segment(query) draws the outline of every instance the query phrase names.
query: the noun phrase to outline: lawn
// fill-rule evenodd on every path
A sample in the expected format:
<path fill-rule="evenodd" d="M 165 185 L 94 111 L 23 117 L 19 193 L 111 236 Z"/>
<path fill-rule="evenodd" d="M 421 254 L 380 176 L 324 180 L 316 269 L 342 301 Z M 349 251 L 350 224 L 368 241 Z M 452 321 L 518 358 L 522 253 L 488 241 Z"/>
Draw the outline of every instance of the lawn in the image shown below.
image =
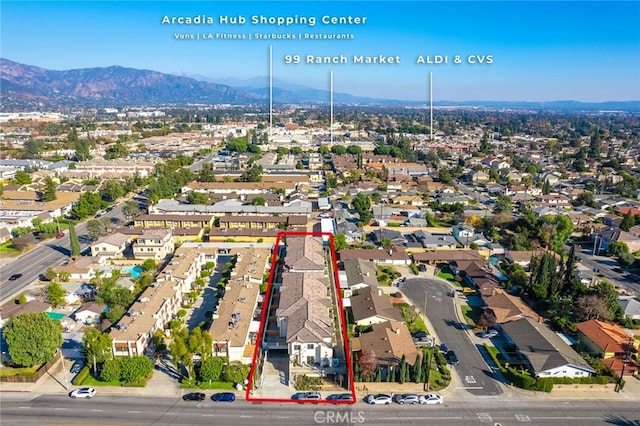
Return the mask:
<path fill-rule="evenodd" d="M 406 324 L 410 332 L 413 333 L 417 331 L 424 331 L 429 333 L 422 317 L 415 312 L 414 308 L 406 304 L 402 304 L 398 305 L 393 305 L 401 308 L 404 318 Z"/>
<path fill-rule="evenodd" d="M 119 387 L 121 386 L 121 382 L 119 380 L 108 382 L 101 381 L 95 378 L 90 374 L 87 378 L 83 381 L 82 386 L 114 386 Z"/>
<path fill-rule="evenodd" d="M 36 366 L 32 367 L 23 367 L 19 368 L 5 367 L 0 368 L 0 376 L 5 377 L 22 375 L 25 376 L 30 376 L 34 375 L 40 366 Z"/>
<path fill-rule="evenodd" d="M 0 244 L 0 255 L 5 256 L 16 256 L 20 254 L 21 252 L 20 250 L 14 247 L 11 241 L 7 241 L 7 242 Z"/>
<path fill-rule="evenodd" d="M 474 327 L 476 326 L 476 321 L 480 316 L 482 312 L 481 308 L 477 306 L 472 306 L 463 305 L 461 308 L 466 323 Z"/>

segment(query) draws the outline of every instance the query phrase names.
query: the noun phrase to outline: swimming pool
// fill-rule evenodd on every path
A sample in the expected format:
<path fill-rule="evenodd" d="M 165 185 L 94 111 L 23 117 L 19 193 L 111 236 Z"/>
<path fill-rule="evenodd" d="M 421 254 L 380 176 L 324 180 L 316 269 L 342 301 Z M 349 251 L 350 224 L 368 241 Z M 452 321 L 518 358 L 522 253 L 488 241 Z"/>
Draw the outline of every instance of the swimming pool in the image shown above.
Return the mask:
<path fill-rule="evenodd" d="M 132 278 L 138 278 L 143 271 L 142 267 L 138 266 L 135 266 L 131 267 L 126 267 L 122 269 L 122 273 L 131 275 Z"/>

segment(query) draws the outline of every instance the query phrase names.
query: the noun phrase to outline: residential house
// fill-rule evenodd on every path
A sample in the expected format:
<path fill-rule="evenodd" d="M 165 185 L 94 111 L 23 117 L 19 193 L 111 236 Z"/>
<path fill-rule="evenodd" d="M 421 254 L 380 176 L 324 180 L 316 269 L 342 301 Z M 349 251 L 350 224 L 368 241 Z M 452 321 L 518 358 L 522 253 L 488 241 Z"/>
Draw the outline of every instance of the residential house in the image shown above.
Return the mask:
<path fill-rule="evenodd" d="M 505 258 L 510 262 L 522 266 L 525 271 L 528 271 L 531 260 L 534 254 L 534 251 L 521 251 L 507 250 L 505 254 Z"/>
<path fill-rule="evenodd" d="M 359 352 L 370 351 L 374 353 L 378 361 L 378 365 L 384 369 L 383 373 L 388 373 L 388 368 L 396 368 L 400 363 L 404 355 L 407 364 L 414 365 L 418 355 L 418 351 L 407 326 L 404 323 L 396 321 L 387 321 L 379 323 L 372 324 L 371 330 L 361 334 L 359 337 L 352 339 L 351 346 L 355 352 Z"/>
<path fill-rule="evenodd" d="M 377 264 L 385 264 L 408 265 L 412 262 L 404 248 L 394 245 L 384 249 L 345 249 L 339 251 L 339 256 L 342 261 L 349 259 L 360 259 L 369 260 Z"/>
<path fill-rule="evenodd" d="M 518 353 L 528 365 L 532 376 L 539 378 L 572 377 L 589 377 L 595 372 L 584 359 L 561 338 L 543 323 L 530 318 L 523 318 L 508 322 L 500 325 L 508 342 L 514 345 Z"/>
<path fill-rule="evenodd" d="M 134 220 L 134 227 L 151 228 L 199 228 L 212 227 L 214 223 L 214 216 L 211 214 L 146 214 L 137 216 Z"/>
<path fill-rule="evenodd" d="M 322 239 L 317 237 L 291 236 L 287 236 L 286 240 L 285 270 L 291 272 L 305 272 L 324 271 L 325 267 L 324 250 Z"/>
<path fill-rule="evenodd" d="M 91 245 L 91 250 L 92 256 L 103 256 L 109 258 L 123 257 L 125 251 L 130 241 L 130 236 L 117 232 L 100 238 L 96 242 Z"/>
<path fill-rule="evenodd" d="M 382 291 L 377 287 L 367 286 L 354 291 L 350 301 L 353 317 L 356 324 L 360 326 L 366 326 L 391 320 L 400 322 L 405 321 L 400 310 L 392 305 L 388 296 L 384 295 Z"/>
<path fill-rule="evenodd" d="M 376 275 L 377 269 L 376 264 L 372 261 L 361 259 L 347 259 L 342 262 L 344 271 L 344 285 L 341 277 L 341 288 L 345 289 L 344 297 L 351 297 L 351 292 L 368 286 L 377 287 L 378 283 Z"/>
<path fill-rule="evenodd" d="M 10 319 L 18 315 L 25 313 L 52 312 L 52 304 L 33 299 L 22 304 L 18 304 L 13 300 L 4 304 L 5 305 L 0 306 L 0 328 L 3 328 Z"/>
<path fill-rule="evenodd" d="M 134 257 L 138 259 L 149 259 L 160 260 L 164 259 L 174 251 L 175 245 L 172 237 L 172 233 L 170 229 L 147 229 L 134 242 L 133 247 Z"/>
<path fill-rule="evenodd" d="M 88 302 L 80 306 L 77 310 L 73 312 L 72 316 L 77 322 L 82 323 L 88 325 L 95 325 L 100 323 L 102 314 L 107 311 L 108 307 L 106 305 L 95 302 Z"/>
<path fill-rule="evenodd" d="M 72 257 L 67 265 L 55 266 L 54 271 L 59 274 L 62 273 L 68 273 L 71 280 L 89 280 L 96 275 L 96 272 L 106 265 L 106 257 L 79 256 L 81 257 Z"/>
<path fill-rule="evenodd" d="M 598 236 L 600 244 L 599 246 L 599 250 L 607 250 L 610 244 L 617 241 L 624 242 L 628 246 L 630 254 L 640 250 L 640 236 L 635 236 L 629 232 L 624 231 L 618 228 L 610 228 L 599 232 Z"/>
<path fill-rule="evenodd" d="M 502 288 L 494 287 L 490 293 L 481 295 L 485 305 L 484 309 L 491 312 L 496 319 L 496 324 L 501 324 L 523 318 L 531 318 L 535 320 L 540 318 L 520 297 L 511 295 Z"/>
<path fill-rule="evenodd" d="M 452 250 L 442 251 L 434 250 L 436 251 L 418 252 L 412 254 L 414 263 L 419 264 L 429 264 L 434 265 L 438 263 L 460 261 L 474 261 L 483 262 L 483 259 L 477 250 Z"/>
<path fill-rule="evenodd" d="M 333 358 L 333 329 L 327 279 L 324 272 L 283 272 L 280 290 L 279 304 L 276 312 L 278 328 L 280 337 L 285 339 L 290 360 L 295 365 L 314 365 L 325 359 Z"/>
<path fill-rule="evenodd" d="M 435 234 L 428 232 L 424 230 L 419 230 L 412 233 L 418 241 L 421 243 L 423 248 L 436 250 L 441 249 L 454 249 L 457 247 L 458 243 L 455 238 L 451 235 L 447 234 Z"/>
<path fill-rule="evenodd" d="M 629 318 L 633 320 L 640 320 L 640 303 L 637 299 L 632 296 L 619 296 L 619 302 L 624 312 L 625 317 Z"/>
<path fill-rule="evenodd" d="M 559 194 L 549 194 L 547 195 L 541 195 L 537 196 L 534 203 L 534 207 L 555 207 L 566 208 L 571 207 L 571 201 L 569 197 Z"/>
<path fill-rule="evenodd" d="M 622 375 L 623 361 L 630 360 L 629 364 L 625 370 L 625 374 L 631 375 L 635 373 L 639 366 L 636 362 L 630 355 L 638 352 L 640 341 L 635 339 L 633 335 L 625 331 L 620 326 L 593 319 L 576 324 L 578 332 L 578 340 L 580 348 L 584 351 L 599 357 L 603 359 L 603 363 L 614 370 L 618 375 Z"/>

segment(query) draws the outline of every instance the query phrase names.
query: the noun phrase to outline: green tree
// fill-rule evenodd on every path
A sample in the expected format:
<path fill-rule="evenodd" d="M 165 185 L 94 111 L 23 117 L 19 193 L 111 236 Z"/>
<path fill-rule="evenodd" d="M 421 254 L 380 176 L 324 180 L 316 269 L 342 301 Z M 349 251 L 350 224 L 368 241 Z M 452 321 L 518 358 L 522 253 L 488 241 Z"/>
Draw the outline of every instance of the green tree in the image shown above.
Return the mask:
<path fill-rule="evenodd" d="M 47 202 L 55 200 L 57 198 L 56 191 L 56 186 L 52 178 L 50 177 L 46 177 L 45 181 L 45 185 L 43 190 L 42 193 L 42 198 L 41 196 L 42 201 Z"/>
<path fill-rule="evenodd" d="M 13 181 L 18 185 L 27 185 L 31 183 L 32 183 L 31 175 L 25 172 L 26 171 L 18 170 L 15 174 Z"/>
<path fill-rule="evenodd" d="M 212 381 L 219 381 L 220 379 L 225 362 L 225 358 L 214 356 L 207 358 L 202 362 L 200 370 L 200 377 L 201 381 L 205 382 Z"/>
<path fill-rule="evenodd" d="M 628 254 L 629 250 L 628 246 L 625 242 L 621 241 L 616 241 L 608 245 L 608 251 L 613 255 L 618 257 L 622 254 Z"/>
<path fill-rule="evenodd" d="M 336 234 L 334 238 L 334 242 L 335 248 L 337 251 L 345 249 L 349 246 L 348 245 L 346 237 L 344 234 Z"/>
<path fill-rule="evenodd" d="M 29 367 L 43 364 L 49 361 L 53 358 L 63 342 L 61 327 L 59 323 L 53 320 L 43 312 L 30 312 L 28 313 L 20 314 L 10 319 L 9 322 L 3 330 L 3 336 L 7 343 L 9 354 L 14 363 L 20 366 Z"/>
<path fill-rule="evenodd" d="M 263 167 L 259 165 L 253 165 L 252 167 L 244 171 L 238 180 L 241 182 L 262 182 Z"/>
<path fill-rule="evenodd" d="M 187 202 L 190 204 L 198 204 L 203 205 L 207 204 L 209 199 L 207 194 L 200 192 L 195 191 L 191 191 L 187 196 Z"/>
<path fill-rule="evenodd" d="M 106 382 L 110 382 L 119 381 L 122 375 L 121 368 L 121 360 L 118 358 L 114 358 L 105 361 L 102 366 L 100 373 L 100 380 Z"/>
<path fill-rule="evenodd" d="M 94 375 L 97 368 L 97 364 L 101 364 L 113 358 L 112 349 L 112 339 L 110 334 L 101 331 L 93 327 L 85 328 L 83 339 L 83 350 L 86 357 L 93 365 Z"/>
<path fill-rule="evenodd" d="M 331 149 L 331 153 L 338 155 L 342 155 L 346 154 L 347 151 L 345 147 L 341 145 L 333 145 Z"/>
<path fill-rule="evenodd" d="M 624 314 L 623 310 L 619 302 L 619 294 L 616 290 L 613 285 L 608 282 L 603 280 L 604 281 L 599 281 L 596 285 L 592 287 L 592 293 L 597 295 L 603 299 L 609 311 L 612 318 L 617 321 L 621 320 Z"/>
<path fill-rule="evenodd" d="M 258 196 L 259 197 L 255 197 L 251 200 L 251 204 L 254 205 L 265 206 L 266 204 L 264 197 Z"/>
<path fill-rule="evenodd" d="M 58 282 L 53 281 L 48 284 L 46 292 L 47 299 L 52 306 L 56 308 L 65 304 L 65 300 L 67 292 Z"/>
<path fill-rule="evenodd" d="M 116 201 L 120 197 L 122 197 L 125 193 L 124 189 L 121 183 L 115 180 L 108 180 L 105 185 L 103 189 L 101 190 L 101 194 L 102 198 L 108 201 Z"/>
<path fill-rule="evenodd" d="M 144 271 L 149 271 L 155 269 L 156 269 L 157 265 L 155 260 L 153 259 L 146 259 L 142 264 L 141 266 Z"/>
<path fill-rule="evenodd" d="M 222 374 L 221 373 L 222 380 L 236 384 L 241 383 L 248 378 L 250 367 L 249 365 L 242 364 L 238 362 L 231 362 L 223 367 Z"/>
<path fill-rule="evenodd" d="M 129 151 L 125 145 L 120 141 L 119 141 L 112 145 L 111 145 L 106 148 L 104 158 L 107 160 L 126 157 L 129 155 Z"/>
<path fill-rule="evenodd" d="M 135 356 L 121 359 L 121 380 L 125 383 L 133 383 L 144 377 L 148 376 L 152 373 L 154 368 L 153 361 L 149 358 L 145 356 Z"/>
<path fill-rule="evenodd" d="M 90 154 L 91 143 L 85 139 L 81 140 L 77 140 L 77 132 L 76 134 L 76 140 L 74 143 L 75 153 L 75 157 L 77 161 L 87 161 L 92 158 Z M 75 133 L 75 128 L 74 131 Z"/>
<path fill-rule="evenodd" d="M 448 168 L 444 167 L 443 167 L 439 169 L 438 175 L 440 182 L 445 183 L 450 183 L 452 179 L 451 173 L 450 172 Z"/>
<path fill-rule="evenodd" d="M 626 232 L 627 232 L 635 225 L 635 221 L 633 216 L 631 212 L 631 209 L 624 214 L 619 228 Z"/>
<path fill-rule="evenodd" d="M 81 248 L 79 240 L 76 232 L 75 227 L 72 223 L 69 227 L 69 231 L 70 249 L 71 256 L 79 256 L 81 252 Z"/>
<path fill-rule="evenodd" d="M 635 262 L 635 258 L 633 254 L 627 253 L 621 253 L 618 257 L 617 261 L 620 266 L 627 268 L 632 266 Z"/>
<path fill-rule="evenodd" d="M 106 312 L 105 314 L 105 318 L 113 324 L 116 324 L 123 317 L 126 312 L 125 308 L 123 306 L 119 305 L 112 305 L 114 306 L 109 306 L 109 308 Z"/>
<path fill-rule="evenodd" d="M 101 196 L 97 193 L 93 192 L 85 192 L 81 194 L 78 200 L 73 206 L 71 210 L 71 214 L 78 219 L 83 219 L 89 216 L 95 215 L 102 206 L 102 200 Z"/>
<path fill-rule="evenodd" d="M 499 195 L 501 196 L 496 197 L 494 208 L 493 210 L 494 214 L 497 214 L 505 212 L 511 212 L 511 211 L 513 207 L 511 198 L 503 195 Z"/>
<path fill-rule="evenodd" d="M 402 384 L 409 380 L 408 379 L 408 365 L 406 361 L 406 356 L 407 355 L 403 354 L 400 362 L 399 369 L 399 374 L 398 381 L 401 385 Z"/>
<path fill-rule="evenodd" d="M 202 182 L 215 182 L 216 178 L 213 169 L 213 164 L 211 163 L 204 163 L 198 172 L 197 177 L 197 181 Z"/>
<path fill-rule="evenodd" d="M 122 208 L 123 213 L 127 219 L 130 219 L 134 217 L 140 213 L 140 209 L 139 204 L 137 201 L 132 200 L 128 200 Z"/>
<path fill-rule="evenodd" d="M 371 206 L 371 200 L 369 196 L 363 193 L 358 193 L 352 200 L 352 205 L 354 209 L 358 212 L 360 217 L 360 221 L 364 224 L 368 224 L 372 217 Z"/>
<path fill-rule="evenodd" d="M 416 356 L 416 359 L 414 364 L 413 373 L 413 381 L 416 383 L 422 383 L 424 380 L 424 373 L 422 367 L 423 367 L 422 358 L 419 352 Z"/>
<path fill-rule="evenodd" d="M 110 222 L 109 218 L 104 217 L 99 219 L 92 219 L 87 221 L 86 225 L 87 235 L 94 241 L 98 240 L 100 237 L 108 234 Z"/>

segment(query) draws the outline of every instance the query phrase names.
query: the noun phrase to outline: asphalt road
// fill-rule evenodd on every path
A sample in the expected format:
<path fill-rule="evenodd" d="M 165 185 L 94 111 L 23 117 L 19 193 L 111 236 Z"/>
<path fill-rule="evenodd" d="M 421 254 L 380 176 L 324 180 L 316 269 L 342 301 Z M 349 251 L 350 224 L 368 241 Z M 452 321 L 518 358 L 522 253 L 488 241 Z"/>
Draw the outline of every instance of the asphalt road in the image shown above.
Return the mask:
<path fill-rule="evenodd" d="M 463 389 L 474 395 L 499 395 L 503 392 L 496 380 L 491 369 L 487 364 L 476 346 L 469 338 L 467 332 L 468 326 L 462 318 L 458 319 L 453 298 L 447 295 L 451 287 L 446 283 L 437 279 L 423 278 L 410 278 L 401 287 L 402 292 L 409 298 L 414 305 L 424 309 L 425 299 L 425 293 L 428 297 L 426 311 L 429 319 L 432 324 L 439 339 L 439 343 L 446 343 L 447 347 L 455 352 L 459 360 L 459 364 L 455 367 L 449 366 L 450 369 L 455 369 L 463 384 Z"/>
<path fill-rule="evenodd" d="M 489 398 L 449 401 L 437 406 L 408 406 L 404 405 L 372 406 L 360 402 L 344 407 L 331 405 L 250 403 L 238 400 L 232 403 L 214 403 L 208 399 L 202 402 L 186 401 L 170 397 L 139 397 L 98 395 L 90 400 L 72 400 L 63 395 L 43 395 L 32 400 L 1 398 L 2 424 L 19 425 L 49 425 L 54 424 L 77 425 L 185 425 L 212 424 L 230 426 L 257 425 L 316 425 L 321 424 L 406 425 L 512 425 L 523 423 L 554 426 L 561 425 L 579 425 L 583 426 L 615 424 L 632 426 L 640 424 L 640 414 L 635 401 L 620 402 L 591 400 L 585 401 L 529 400 Z"/>
<path fill-rule="evenodd" d="M 614 258 L 603 256 L 594 256 L 592 244 L 591 246 L 582 247 L 580 251 L 576 250 L 576 255 L 580 256 L 581 260 L 580 263 L 593 270 L 597 269 L 602 277 L 610 282 L 627 290 L 629 292 L 640 296 L 640 276 L 626 272 L 622 272 Z M 570 246 L 564 246 L 567 253 L 570 249 Z"/>

